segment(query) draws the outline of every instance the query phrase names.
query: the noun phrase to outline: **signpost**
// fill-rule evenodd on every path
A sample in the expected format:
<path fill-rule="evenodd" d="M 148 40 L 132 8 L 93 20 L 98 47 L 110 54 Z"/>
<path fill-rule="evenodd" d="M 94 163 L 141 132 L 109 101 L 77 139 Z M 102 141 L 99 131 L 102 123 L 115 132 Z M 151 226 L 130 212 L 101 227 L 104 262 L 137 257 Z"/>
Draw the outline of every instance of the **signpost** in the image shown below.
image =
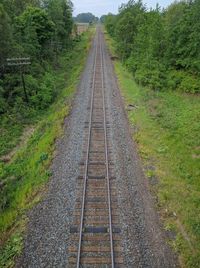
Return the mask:
<path fill-rule="evenodd" d="M 31 64 L 29 56 L 28 58 L 8 58 L 7 61 L 7 66 L 12 67 L 19 67 L 20 69 L 20 71 L 22 82 L 24 93 L 25 99 L 28 104 L 29 100 L 25 84 L 24 74 L 23 70 L 23 66 L 26 66 Z"/>

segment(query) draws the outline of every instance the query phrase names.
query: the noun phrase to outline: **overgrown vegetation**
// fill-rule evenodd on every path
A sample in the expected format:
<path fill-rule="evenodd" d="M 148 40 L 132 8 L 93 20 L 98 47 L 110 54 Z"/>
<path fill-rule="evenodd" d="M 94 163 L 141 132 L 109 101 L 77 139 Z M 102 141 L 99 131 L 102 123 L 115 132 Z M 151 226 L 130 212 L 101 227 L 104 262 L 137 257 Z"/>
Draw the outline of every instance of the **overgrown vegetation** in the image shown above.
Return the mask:
<path fill-rule="evenodd" d="M 126 4 L 122 5 L 118 15 L 109 14 L 101 18 L 105 25 L 107 31 L 112 38 L 114 44 L 112 48 L 123 63 L 116 61 L 115 66 L 126 103 L 130 122 L 134 125 L 136 130 L 134 137 L 138 144 L 140 154 L 146 167 L 146 174 L 158 199 L 158 204 L 167 230 L 175 234 L 175 239 L 170 241 L 179 254 L 181 266 L 195 268 L 200 267 L 200 191 L 199 179 L 200 175 L 200 103 L 199 99 L 200 85 L 200 1 L 196 0 L 175 2 L 163 11 L 158 7 L 154 10 L 148 10 L 141 1 L 131 1 Z"/>
<path fill-rule="evenodd" d="M 171 234 L 172 239 L 169 241 L 178 253 L 181 267 L 195 268 L 200 267 L 200 189 L 199 179 L 200 175 L 200 102 L 198 95 L 187 94 L 179 92 L 174 92 L 168 89 L 159 91 L 152 90 L 150 87 L 143 87 L 135 82 L 132 72 L 128 71 L 124 64 L 117 60 L 115 62 L 115 68 L 120 86 L 126 105 L 128 116 L 131 124 L 135 130 L 133 134 L 135 140 L 146 171 L 146 176 L 149 181 L 150 187 L 156 196 L 157 204 L 167 232 Z M 114 58 L 118 55 L 119 50 L 118 43 L 112 39 L 107 34 L 107 39 Z"/>
<path fill-rule="evenodd" d="M 42 1 L 32 0 L 5 1 L 0 0 L 0 84 L 0 205 L 0 238 L 1 242 L 0 267 L 9 267 L 13 265 L 13 258 L 20 253 L 23 244 L 22 237 L 26 219 L 23 218 L 26 210 L 39 200 L 44 190 L 44 186 L 51 175 L 49 168 L 53 155 L 56 138 L 62 133 L 64 119 L 70 110 L 70 102 L 79 80 L 79 76 L 84 64 L 93 31 L 91 30 L 78 37 L 73 34 L 72 5 L 70 1 L 62 0 L 46 0 Z M 25 67 L 21 70 L 18 66 L 14 67 L 7 66 L 6 59 L 14 57 L 30 57 L 31 65 Z M 20 71 L 24 73 L 27 95 L 26 99 L 20 76 Z"/>
<path fill-rule="evenodd" d="M 0 0 L 0 95 L 0 129 L 1 133 L 0 142 L 0 157 L 9 152 L 18 142 L 25 125 L 34 122 L 55 100 L 59 94 L 59 89 L 55 87 L 55 75 L 54 70 L 59 69 L 59 63 L 58 58 L 62 53 L 72 51 L 75 44 L 74 38 L 72 38 L 73 23 L 72 16 L 72 2 L 63 0 L 43 0 L 45 1 L 30 0 L 26 1 L 22 0 L 16 1 L 6 0 Z M 31 62 L 31 66 L 8 66 L 7 61 L 8 58 L 23 58 L 29 57 Z M 25 84 L 27 96 L 24 91 L 20 72 L 24 73 Z"/>
<path fill-rule="evenodd" d="M 118 54 L 131 73 L 133 73 L 136 81 L 143 86 L 147 86 L 155 90 L 175 90 L 180 92 L 195 93 L 200 92 L 200 26 L 200 0 L 182 1 L 175 2 L 166 9 L 162 11 L 158 5 L 156 9 L 148 10 L 141 0 L 137 1 L 131 0 L 126 4 L 122 5 L 117 16 L 110 14 L 101 18 L 105 25 L 108 32 L 116 41 Z"/>
<path fill-rule="evenodd" d="M 91 39 L 92 31 L 84 34 L 74 47 L 72 51 L 64 53 L 58 60 L 60 65 L 59 69 L 55 71 L 55 87 L 60 91 L 56 100 L 40 117 L 35 125 L 35 130 L 33 134 L 26 144 L 17 151 L 11 162 L 7 163 L 0 162 L 1 192 L 0 196 L 1 206 L 1 214 L 0 223 L 1 239 L 5 247 L 2 248 L 0 263 L 0 267 L 10 267 L 9 264 L 13 264 L 13 257 L 20 252 L 22 242 L 20 234 L 24 229 L 21 221 L 25 211 L 34 205 L 40 198 L 40 192 L 43 193 L 43 187 L 51 175 L 49 168 L 53 155 L 55 145 L 55 141 L 58 136 L 62 134 L 64 118 L 67 116 L 70 108 L 70 102 L 79 81 L 79 77 L 83 67 Z M 5 241 L 9 238 L 8 242 Z"/>

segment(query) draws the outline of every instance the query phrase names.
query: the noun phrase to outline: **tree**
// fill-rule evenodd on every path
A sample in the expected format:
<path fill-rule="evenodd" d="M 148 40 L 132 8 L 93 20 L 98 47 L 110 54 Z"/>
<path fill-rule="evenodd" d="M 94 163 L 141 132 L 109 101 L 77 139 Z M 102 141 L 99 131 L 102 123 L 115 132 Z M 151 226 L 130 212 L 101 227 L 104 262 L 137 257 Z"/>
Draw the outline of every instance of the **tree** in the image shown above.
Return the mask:
<path fill-rule="evenodd" d="M 176 2 L 169 6 L 166 10 L 162 10 L 157 6 L 155 10 L 147 10 L 141 0 L 137 1 L 131 0 L 126 4 L 124 4 L 120 7 L 118 16 L 107 15 L 104 21 L 105 26 L 108 32 L 115 40 L 118 54 L 129 69 L 134 75 L 137 81 L 154 89 L 163 89 L 168 87 L 172 89 L 178 88 L 183 91 L 190 92 L 197 92 L 200 88 L 199 84 L 200 82 L 199 76 L 200 72 L 200 11 L 200 0 L 195 0 Z"/>
<path fill-rule="evenodd" d="M 0 0 L 2 3 L 6 11 L 12 19 L 16 16 L 18 16 L 22 14 L 28 6 L 40 7 L 41 1 L 39 0 Z"/>
<path fill-rule="evenodd" d="M 66 46 L 70 41 L 73 26 L 72 11 L 73 5 L 71 1 L 61 0 L 49 0 L 44 2 L 45 4 L 44 6 L 48 13 L 55 26 L 54 36 L 53 37 L 54 43 L 62 43 L 63 46 Z"/>
<path fill-rule="evenodd" d="M 94 23 L 98 21 L 99 19 L 96 17 L 91 13 L 80 13 L 82 14 L 78 14 L 74 19 L 76 22 L 83 23 Z"/>
<path fill-rule="evenodd" d="M 109 34 L 113 37 L 114 37 L 115 32 L 115 28 L 117 16 L 114 15 L 110 13 L 109 14 L 105 16 L 104 21 L 105 26 Z"/>
<path fill-rule="evenodd" d="M 196 1 L 175 3 L 168 8 L 165 17 L 166 21 L 167 45 L 166 57 L 168 64 L 172 65 L 177 69 L 186 69 L 190 70 L 195 73 L 200 73 L 200 34 L 199 36 L 200 28 L 200 0 L 194 0 Z"/>
<path fill-rule="evenodd" d="M 44 109 L 53 101 L 56 95 L 52 73 L 53 68 L 58 67 L 58 60 L 63 47 L 69 51 L 73 48 L 72 31 L 73 26 L 72 11 L 73 6 L 71 0 L 0 0 L 0 107 L 0 113 L 10 112 L 12 111 L 15 113 L 19 107 L 27 106 L 24 100 L 22 85 L 20 75 L 20 73 L 23 69 L 26 84 L 27 92 L 30 100 L 29 105 L 35 107 L 35 109 Z M 7 57 L 31 57 L 31 65 L 22 68 L 13 66 L 4 68 Z"/>
<path fill-rule="evenodd" d="M 144 14 L 144 18 L 143 23 L 139 26 L 137 34 L 135 35 L 134 48 L 132 51 L 131 55 L 127 61 L 127 64 L 129 68 L 134 74 L 137 81 L 154 89 L 161 89 L 163 85 L 164 79 L 164 69 L 163 58 L 165 50 L 164 36 L 163 23 L 163 19 L 159 9 L 155 9 L 157 10 L 152 10 Z"/>
<path fill-rule="evenodd" d="M 100 18 L 100 22 L 102 23 L 106 23 L 105 22 L 107 15 L 102 15 Z"/>
<path fill-rule="evenodd" d="M 25 51 L 28 55 L 32 55 L 36 57 L 37 55 L 41 56 L 43 52 L 42 50 L 45 46 L 47 42 L 50 42 L 54 32 L 54 24 L 50 19 L 46 11 L 39 8 L 32 7 L 28 7 L 24 12 L 23 14 L 16 18 L 16 28 L 19 33 L 20 31 L 21 42 L 23 45 Z"/>
<path fill-rule="evenodd" d="M 118 49 L 121 56 L 123 60 L 127 59 L 130 55 L 133 47 L 134 45 L 135 37 L 138 31 L 138 27 L 143 23 L 144 18 L 145 8 L 140 0 L 136 2 L 131 0 L 128 3 L 121 6 L 119 15 L 118 16 L 115 31 L 115 35 L 118 45 Z"/>

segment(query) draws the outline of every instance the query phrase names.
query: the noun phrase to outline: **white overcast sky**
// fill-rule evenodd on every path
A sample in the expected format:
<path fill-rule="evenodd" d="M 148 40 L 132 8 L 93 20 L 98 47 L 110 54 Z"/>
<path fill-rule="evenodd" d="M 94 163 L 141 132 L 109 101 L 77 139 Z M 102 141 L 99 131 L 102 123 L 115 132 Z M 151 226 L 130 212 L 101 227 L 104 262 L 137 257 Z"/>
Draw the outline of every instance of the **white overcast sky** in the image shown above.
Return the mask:
<path fill-rule="evenodd" d="M 100 15 L 106 14 L 110 12 L 113 13 L 117 13 L 118 11 L 119 6 L 123 3 L 127 3 L 129 1 L 125 0 L 72 0 L 72 1 L 74 5 L 74 15 L 76 15 L 80 13 L 90 12 L 97 16 L 102 16 Z M 155 7 L 157 2 L 161 7 L 165 7 L 167 6 L 171 3 L 175 1 L 171 0 L 143 0 L 143 3 L 146 3 L 147 7 Z"/>

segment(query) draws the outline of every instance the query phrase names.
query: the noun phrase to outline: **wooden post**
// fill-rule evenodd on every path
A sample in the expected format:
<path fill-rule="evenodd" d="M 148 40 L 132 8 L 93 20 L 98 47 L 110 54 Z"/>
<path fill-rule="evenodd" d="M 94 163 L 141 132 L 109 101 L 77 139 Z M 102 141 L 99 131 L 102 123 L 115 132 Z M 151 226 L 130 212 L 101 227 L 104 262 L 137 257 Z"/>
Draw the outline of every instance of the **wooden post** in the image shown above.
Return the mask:
<path fill-rule="evenodd" d="M 29 100 L 28 95 L 26 89 L 24 75 L 22 69 L 21 71 L 21 76 L 23 88 L 24 92 L 25 100 L 28 104 L 29 102 Z"/>
<path fill-rule="evenodd" d="M 28 94 L 26 88 L 25 82 L 24 75 L 23 71 L 22 66 L 29 65 L 31 64 L 30 59 L 31 58 L 8 58 L 7 61 L 7 66 L 11 67 L 13 66 L 18 67 L 20 68 L 20 72 L 21 76 L 22 84 L 24 92 L 25 101 L 28 103 L 29 103 L 29 99 Z"/>

